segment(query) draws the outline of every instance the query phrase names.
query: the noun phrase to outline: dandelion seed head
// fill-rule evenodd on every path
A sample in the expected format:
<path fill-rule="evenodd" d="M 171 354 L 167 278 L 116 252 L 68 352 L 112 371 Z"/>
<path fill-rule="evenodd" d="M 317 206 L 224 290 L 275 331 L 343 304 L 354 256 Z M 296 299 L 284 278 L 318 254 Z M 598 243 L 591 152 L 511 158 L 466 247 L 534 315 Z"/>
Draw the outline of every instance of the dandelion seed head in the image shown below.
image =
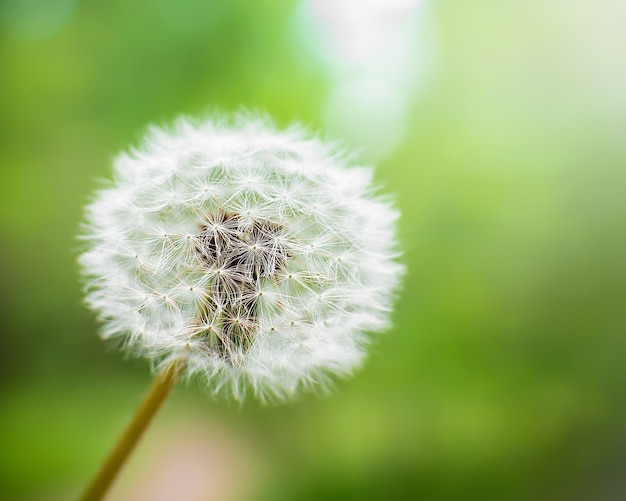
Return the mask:
<path fill-rule="evenodd" d="M 261 399 L 290 399 L 301 390 L 324 390 L 333 376 L 348 376 L 362 363 L 371 334 L 388 327 L 393 294 L 403 272 L 397 260 L 395 233 L 396 209 L 371 186 L 371 169 L 354 165 L 336 148 L 296 128 L 280 131 L 265 119 L 239 116 L 230 121 L 178 122 L 171 130 L 152 129 L 141 146 L 116 158 L 113 183 L 98 192 L 86 211 L 84 238 L 87 246 L 79 260 L 87 286 L 87 303 L 102 320 L 102 337 L 118 339 L 130 353 L 150 359 L 157 365 L 184 357 L 186 376 L 202 376 L 214 393 L 242 399 L 250 392 Z"/>

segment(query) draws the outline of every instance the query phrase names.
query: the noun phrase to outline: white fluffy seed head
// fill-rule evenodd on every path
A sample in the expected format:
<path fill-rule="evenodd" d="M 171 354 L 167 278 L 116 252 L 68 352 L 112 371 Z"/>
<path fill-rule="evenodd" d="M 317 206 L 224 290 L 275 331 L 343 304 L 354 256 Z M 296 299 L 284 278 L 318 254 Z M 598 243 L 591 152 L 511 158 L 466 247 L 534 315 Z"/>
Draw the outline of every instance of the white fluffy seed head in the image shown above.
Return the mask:
<path fill-rule="evenodd" d="M 213 391 L 241 400 L 249 392 L 262 399 L 292 398 L 300 389 L 324 389 L 332 375 L 348 376 L 362 361 L 369 334 L 387 327 L 392 297 L 403 270 L 396 260 L 395 222 L 398 214 L 387 201 L 373 192 L 370 168 L 347 166 L 347 155 L 296 128 L 279 132 L 267 119 L 239 116 L 232 120 L 195 123 L 181 119 L 171 131 L 152 129 L 141 147 L 116 159 L 112 184 L 99 192 L 86 210 L 85 231 L 86 249 L 79 260 L 87 285 L 87 304 L 99 314 L 104 338 L 117 338 L 130 353 L 152 359 L 156 366 L 184 357 L 187 376 L 202 376 Z"/>

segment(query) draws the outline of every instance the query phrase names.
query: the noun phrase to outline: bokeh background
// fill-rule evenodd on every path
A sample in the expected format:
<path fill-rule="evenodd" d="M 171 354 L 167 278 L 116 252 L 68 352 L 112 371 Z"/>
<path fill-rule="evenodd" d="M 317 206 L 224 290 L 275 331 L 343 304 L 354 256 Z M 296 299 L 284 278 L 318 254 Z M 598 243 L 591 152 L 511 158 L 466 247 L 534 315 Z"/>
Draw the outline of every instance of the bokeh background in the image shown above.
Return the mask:
<path fill-rule="evenodd" d="M 88 482 L 151 381 L 147 362 L 126 359 L 97 337 L 94 316 L 84 308 L 76 264 L 76 236 L 83 207 L 100 178 L 107 178 L 114 153 L 138 142 L 148 123 L 166 124 L 182 113 L 194 116 L 243 108 L 266 110 L 282 126 L 298 121 L 360 150 L 363 161 L 377 163 L 377 179 L 402 210 L 400 234 L 408 272 L 394 317 L 395 328 L 378 339 L 364 368 L 327 398 L 305 397 L 294 404 L 269 407 L 213 401 L 199 387 L 177 388 L 111 493 L 110 500 L 317 500 L 321 499 L 520 500 L 626 500 L 626 3 L 614 0 L 430 0 L 274 0 L 207 2 L 188 0 L 2 0 L 0 10 L 0 500 L 72 500 Z"/>

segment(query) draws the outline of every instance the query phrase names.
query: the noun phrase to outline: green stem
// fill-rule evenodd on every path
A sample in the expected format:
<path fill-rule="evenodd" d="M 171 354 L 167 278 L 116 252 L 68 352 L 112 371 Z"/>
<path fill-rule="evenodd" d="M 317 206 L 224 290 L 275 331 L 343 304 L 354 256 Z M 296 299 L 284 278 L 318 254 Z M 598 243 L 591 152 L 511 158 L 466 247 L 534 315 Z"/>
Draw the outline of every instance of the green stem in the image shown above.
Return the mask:
<path fill-rule="evenodd" d="M 134 416 L 89 487 L 80 499 L 82 501 L 98 501 L 103 498 L 116 476 L 161 405 L 169 394 L 179 374 L 183 364 L 179 363 L 173 363 L 157 375 Z"/>

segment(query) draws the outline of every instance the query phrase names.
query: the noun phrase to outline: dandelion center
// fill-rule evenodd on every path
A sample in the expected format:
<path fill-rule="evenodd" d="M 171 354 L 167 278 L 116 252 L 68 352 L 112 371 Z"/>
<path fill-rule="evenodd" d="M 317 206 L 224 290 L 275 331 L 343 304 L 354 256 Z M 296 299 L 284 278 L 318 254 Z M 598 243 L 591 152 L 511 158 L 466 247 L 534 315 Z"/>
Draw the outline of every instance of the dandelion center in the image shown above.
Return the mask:
<path fill-rule="evenodd" d="M 224 359 L 232 362 L 238 349 L 246 349 L 251 343 L 254 333 L 258 327 L 258 318 L 256 314 L 258 299 L 264 294 L 259 290 L 261 279 L 273 277 L 277 271 L 282 269 L 284 263 L 288 256 L 281 237 L 282 227 L 269 221 L 251 219 L 237 214 L 220 211 L 203 221 L 197 241 L 197 249 L 207 273 L 213 275 L 207 294 L 206 300 L 201 308 L 199 322 L 212 327 L 199 335 L 205 338 L 210 349 L 214 350 Z"/>

